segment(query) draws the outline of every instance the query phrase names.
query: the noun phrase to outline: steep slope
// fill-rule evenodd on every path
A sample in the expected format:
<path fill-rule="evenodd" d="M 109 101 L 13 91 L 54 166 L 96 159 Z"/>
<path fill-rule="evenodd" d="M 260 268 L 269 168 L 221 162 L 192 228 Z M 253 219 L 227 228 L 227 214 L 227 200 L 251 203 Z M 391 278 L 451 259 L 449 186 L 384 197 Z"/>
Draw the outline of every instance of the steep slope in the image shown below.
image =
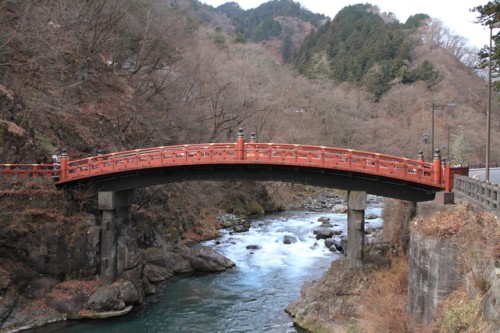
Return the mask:
<path fill-rule="evenodd" d="M 304 8 L 299 3 L 292 0 L 274 0 L 265 3 L 253 9 L 243 10 L 236 2 L 229 2 L 216 8 L 217 12 L 226 14 L 232 22 L 239 41 L 263 42 L 267 48 L 277 53 L 277 55 L 285 61 L 289 61 L 294 53 L 300 46 L 302 42 L 308 34 L 322 25 L 327 19 L 324 15 L 312 13 Z"/>

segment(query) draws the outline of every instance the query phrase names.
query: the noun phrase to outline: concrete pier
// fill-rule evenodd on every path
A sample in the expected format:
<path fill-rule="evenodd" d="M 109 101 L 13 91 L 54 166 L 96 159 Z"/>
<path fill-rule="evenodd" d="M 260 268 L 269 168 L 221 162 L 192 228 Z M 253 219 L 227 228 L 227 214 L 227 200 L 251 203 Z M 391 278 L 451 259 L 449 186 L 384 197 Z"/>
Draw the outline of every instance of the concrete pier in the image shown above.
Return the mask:
<path fill-rule="evenodd" d="M 117 243 L 118 239 L 117 234 L 119 227 L 129 222 L 130 218 L 130 208 L 133 197 L 133 190 L 125 190 L 123 191 L 107 191 L 98 193 L 98 207 L 100 212 L 101 240 L 100 254 L 101 258 L 101 279 L 108 283 L 114 282 L 117 272 Z"/>
<path fill-rule="evenodd" d="M 347 257 L 350 261 L 351 268 L 357 268 L 362 266 L 363 262 L 364 238 L 365 210 L 367 206 L 367 193 L 364 191 L 348 191 L 348 201 L 347 199 L 348 207 L 348 238 Z"/>

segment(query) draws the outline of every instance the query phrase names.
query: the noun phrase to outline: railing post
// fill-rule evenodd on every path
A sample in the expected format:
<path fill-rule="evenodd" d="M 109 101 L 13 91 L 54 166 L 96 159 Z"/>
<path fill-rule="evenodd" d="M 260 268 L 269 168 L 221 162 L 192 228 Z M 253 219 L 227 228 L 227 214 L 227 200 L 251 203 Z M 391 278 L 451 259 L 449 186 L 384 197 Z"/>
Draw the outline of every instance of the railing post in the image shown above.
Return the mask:
<path fill-rule="evenodd" d="M 256 143 L 257 141 L 256 137 L 256 133 L 254 132 L 252 132 L 251 135 L 250 143 Z"/>
<path fill-rule="evenodd" d="M 423 162 L 424 161 L 424 157 L 423 152 L 421 149 L 418 153 L 418 160 Z"/>
<path fill-rule="evenodd" d="M 67 179 L 68 173 L 68 163 L 69 159 L 68 156 L 67 151 L 64 147 L 61 152 L 60 159 L 60 168 L 59 181 L 63 181 Z"/>
<path fill-rule="evenodd" d="M 433 179 L 434 183 L 441 186 L 442 184 L 442 166 L 440 154 L 440 150 L 436 149 L 434 153 L 433 166 L 433 175 L 434 175 Z"/>
<path fill-rule="evenodd" d="M 7 172 L 12 169 L 12 166 L 8 164 L 6 166 L 5 164 L 4 170 L 6 170 L 6 173 L 5 171 L 4 175 L 6 178 L 10 178 L 12 175 L 12 173 L 11 172 Z"/>
<path fill-rule="evenodd" d="M 244 160 L 244 153 L 245 141 L 243 133 L 243 128 L 239 128 L 238 133 L 237 141 L 236 154 L 237 160 Z"/>
<path fill-rule="evenodd" d="M 445 172 L 444 178 L 445 184 L 445 190 L 446 192 L 450 192 L 452 189 L 452 182 L 453 184 L 452 177 L 454 175 L 451 175 L 450 168 L 450 163 L 448 162 L 446 162 L 445 167 Z"/>

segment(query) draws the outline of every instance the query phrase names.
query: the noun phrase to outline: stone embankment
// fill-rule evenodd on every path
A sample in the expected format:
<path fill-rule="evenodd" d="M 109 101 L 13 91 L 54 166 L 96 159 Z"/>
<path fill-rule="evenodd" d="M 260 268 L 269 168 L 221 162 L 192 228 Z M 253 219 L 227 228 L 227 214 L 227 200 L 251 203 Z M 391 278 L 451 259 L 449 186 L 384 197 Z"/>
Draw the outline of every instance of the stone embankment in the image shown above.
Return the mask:
<path fill-rule="evenodd" d="M 184 246 L 180 235 L 186 230 L 182 224 L 169 224 L 143 213 L 133 215 L 131 221 L 117 232 L 117 258 L 118 276 L 114 283 L 106 284 L 99 279 L 100 256 L 99 252 L 100 226 L 97 218 L 91 214 L 79 212 L 67 197 L 68 193 L 56 190 L 46 184 L 19 181 L 3 185 L 0 195 L 0 332 L 12 332 L 69 319 L 110 317 L 127 313 L 132 307 L 142 303 L 147 295 L 156 292 L 156 283 L 168 279 L 177 274 L 218 272 L 234 266 L 233 262 L 205 246 Z M 240 225 L 247 223 L 241 219 L 223 223 Z"/>
<path fill-rule="evenodd" d="M 431 214 L 411 220 L 411 237 L 408 251 L 408 264 L 401 251 L 397 262 L 403 261 L 404 266 L 408 265 L 408 270 L 395 266 L 396 275 L 394 279 L 401 290 L 408 290 L 403 294 L 386 295 L 393 292 L 375 284 L 388 282 L 378 279 L 390 264 L 391 259 L 399 253 L 392 245 L 376 243 L 366 247 L 365 264 L 361 269 L 350 269 L 346 260 L 334 261 L 329 269 L 321 279 L 305 284 L 301 291 L 301 296 L 287 307 L 286 311 L 292 315 L 296 325 L 314 332 L 336 332 L 347 328 L 372 332 L 414 328 L 418 331 L 428 327 L 431 331 L 454 332 L 469 328 L 479 332 L 500 332 L 500 246 L 500 225 L 497 217 L 489 213 L 477 212 L 466 205 L 459 205 L 439 213 L 439 207 L 430 207 Z M 385 290 L 373 307 L 373 290 Z M 386 316 L 379 328 L 376 319 Z M 403 304 L 396 302 L 403 297 Z M 365 318 L 372 318 L 368 324 Z M 400 284 L 405 283 L 404 289 Z"/>

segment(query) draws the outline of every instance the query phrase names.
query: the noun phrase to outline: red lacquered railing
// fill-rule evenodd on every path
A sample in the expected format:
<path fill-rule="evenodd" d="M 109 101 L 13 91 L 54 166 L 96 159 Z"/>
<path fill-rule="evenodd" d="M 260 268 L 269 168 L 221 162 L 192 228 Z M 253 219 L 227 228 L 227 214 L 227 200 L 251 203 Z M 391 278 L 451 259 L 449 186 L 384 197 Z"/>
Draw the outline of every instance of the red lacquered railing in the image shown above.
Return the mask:
<path fill-rule="evenodd" d="M 0 176 L 9 177 L 14 177 L 16 176 L 20 178 L 29 177 L 53 177 L 55 178 L 59 176 L 59 164 L 0 164 Z"/>
<path fill-rule="evenodd" d="M 101 155 L 70 161 L 66 159 L 61 159 L 61 171 L 58 183 L 69 182 L 89 177 L 127 171 L 162 167 L 209 164 L 269 164 L 308 167 L 331 169 L 349 171 L 380 176 L 402 180 L 443 188 L 441 161 L 439 161 L 439 171 L 436 164 L 381 154 L 347 149 L 306 145 L 263 143 L 246 143 L 241 150 L 237 143 L 212 143 L 159 147 L 134 150 Z"/>
<path fill-rule="evenodd" d="M 321 168 L 348 171 L 384 177 L 427 185 L 441 189 L 449 189 L 447 177 L 450 173 L 447 166 L 443 167 L 438 157 L 432 163 L 370 152 L 329 147 L 293 144 L 258 143 L 254 142 L 245 143 L 243 139 L 238 138 L 238 143 L 217 143 L 168 146 L 139 149 L 95 156 L 70 161 L 64 153 L 60 158 L 60 165 L 43 164 L 0 165 L 0 174 L 7 176 L 58 176 L 57 183 L 62 184 L 91 177 L 129 171 L 163 167 L 210 164 L 263 164 Z"/>

